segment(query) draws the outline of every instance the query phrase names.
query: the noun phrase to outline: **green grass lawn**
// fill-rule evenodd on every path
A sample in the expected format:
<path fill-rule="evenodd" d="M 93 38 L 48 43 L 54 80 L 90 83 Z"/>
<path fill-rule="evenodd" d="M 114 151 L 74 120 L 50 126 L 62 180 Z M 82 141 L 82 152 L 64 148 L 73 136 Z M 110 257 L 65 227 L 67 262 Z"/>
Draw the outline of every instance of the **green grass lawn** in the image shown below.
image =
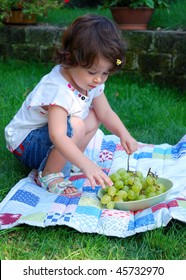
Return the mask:
<path fill-rule="evenodd" d="M 152 17 L 148 27 L 150 29 L 155 29 L 159 28 L 166 29 L 186 29 L 186 0 L 176 0 L 171 3 L 169 8 L 168 10 L 164 9 L 155 9 L 155 10 Z M 63 25 L 68 25 L 77 17 L 86 13 L 92 13 L 101 14 L 106 16 L 111 19 L 113 18 L 109 9 L 84 8 L 80 9 L 78 8 L 74 9 L 70 8 L 63 8 L 65 9 L 51 11 L 49 12 L 47 17 L 45 18 L 39 18 L 39 22 L 43 22 L 51 24 L 60 25 L 65 26 Z"/>
<path fill-rule="evenodd" d="M 162 28 L 163 29 L 186 29 L 186 15 L 185 17 L 186 11 L 186 0 L 175 0 L 173 1 L 172 1 L 168 10 L 160 9 L 155 9 L 155 11 L 153 15 L 149 24 L 149 28 L 152 29 Z"/>
<path fill-rule="evenodd" d="M 64 259 L 71 260 L 75 259 L 84 260 L 89 259 L 94 260 L 98 259 L 103 260 L 123 260 L 142 259 L 146 260 L 150 259 L 154 260 L 165 259 L 186 259 L 185 244 L 186 237 L 185 224 L 178 221 L 172 220 L 165 228 L 161 228 L 134 235 L 125 239 L 94 234 L 81 233 L 71 228 L 60 226 L 41 228 L 33 227 L 24 225 L 7 230 L 0 231 L 0 259 L 53 259 L 57 260 Z M 179 92 L 173 89 L 162 88 L 142 80 L 135 76 L 127 76 L 122 73 L 110 77 L 107 83 L 105 91 L 112 106 L 119 115 L 132 134 L 136 137 L 138 141 L 157 144 L 166 142 L 172 144 L 176 144 L 186 132 L 186 97 L 180 97 Z M 0 173 L 0 201 L 4 198 L 10 189 L 22 178 L 27 176 L 29 171 L 21 166 L 18 162 L 7 150 L 5 146 L 4 135 L 4 128 L 8 123 L 18 109 L 27 94 L 37 83 L 41 77 L 51 69 L 52 65 L 47 65 L 22 61 L 8 61 L 4 62 L 0 61 L 0 117 L 1 121 L 0 132 L 0 146 L 1 150 Z"/>

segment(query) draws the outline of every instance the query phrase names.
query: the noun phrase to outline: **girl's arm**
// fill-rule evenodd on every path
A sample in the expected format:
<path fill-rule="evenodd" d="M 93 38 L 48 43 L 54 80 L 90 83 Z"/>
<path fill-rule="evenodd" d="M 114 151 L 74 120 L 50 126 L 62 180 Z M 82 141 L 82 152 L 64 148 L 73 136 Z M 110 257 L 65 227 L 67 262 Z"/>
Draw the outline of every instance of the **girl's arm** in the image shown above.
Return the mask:
<path fill-rule="evenodd" d="M 112 109 L 110 106 L 104 93 L 93 99 L 93 107 L 100 122 L 112 133 L 119 137 L 122 145 L 127 154 L 131 154 L 137 150 L 138 148 L 138 144 L 136 140 L 132 137 L 118 116 Z"/>
<path fill-rule="evenodd" d="M 56 106 L 48 106 L 48 122 L 49 132 L 50 138 L 54 146 L 65 159 L 80 168 L 88 179 L 89 179 L 90 183 L 93 188 L 98 184 L 104 188 L 106 184 L 111 186 L 112 182 L 108 176 L 95 164 L 87 157 L 84 154 L 77 146 L 73 141 L 73 138 L 69 138 L 66 134 L 67 128 L 67 112 L 62 107 Z"/>

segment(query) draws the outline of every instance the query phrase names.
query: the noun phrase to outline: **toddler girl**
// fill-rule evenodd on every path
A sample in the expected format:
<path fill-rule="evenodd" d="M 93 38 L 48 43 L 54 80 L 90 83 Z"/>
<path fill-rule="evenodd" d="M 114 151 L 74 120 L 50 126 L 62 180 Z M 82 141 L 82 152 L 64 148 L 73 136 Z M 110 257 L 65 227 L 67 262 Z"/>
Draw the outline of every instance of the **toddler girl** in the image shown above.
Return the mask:
<path fill-rule="evenodd" d="M 117 135 L 120 139 L 121 143 L 127 154 L 130 154 L 137 150 L 137 142 L 130 134 L 117 115 L 111 108 L 104 93 L 104 84 L 110 74 L 119 70 L 123 65 L 125 60 L 124 45 L 122 38 L 115 24 L 108 19 L 102 16 L 89 14 L 78 18 L 65 30 L 62 39 L 62 46 L 58 53 L 58 65 L 54 67 L 50 73 L 44 76 L 38 84 L 28 96 L 17 113 L 5 129 L 5 136 L 8 149 L 24 164 L 34 169 L 38 169 L 38 184 L 53 193 L 64 194 L 75 194 L 77 191 L 71 182 L 65 179 L 70 175 L 71 163 L 80 168 L 89 181 L 93 189 L 97 184 L 104 188 L 105 184 L 111 186 L 112 182 L 108 176 L 94 163 L 89 158 L 85 156 L 84 151 L 88 143 L 95 134 L 101 123 L 113 134 Z"/>

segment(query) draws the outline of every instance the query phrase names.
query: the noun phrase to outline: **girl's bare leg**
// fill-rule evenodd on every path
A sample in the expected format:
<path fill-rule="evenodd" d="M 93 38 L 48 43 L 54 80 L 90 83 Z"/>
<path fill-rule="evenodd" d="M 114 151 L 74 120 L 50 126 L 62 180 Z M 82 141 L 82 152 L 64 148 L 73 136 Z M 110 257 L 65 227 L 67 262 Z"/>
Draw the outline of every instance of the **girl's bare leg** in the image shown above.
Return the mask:
<path fill-rule="evenodd" d="M 91 109 L 89 114 L 86 119 L 82 121 L 82 120 L 76 117 L 72 117 L 71 120 L 71 124 L 73 129 L 73 133 L 72 140 L 80 149 L 83 153 L 85 149 L 89 142 L 95 134 L 100 124 L 95 114 L 93 109 Z M 61 172 L 61 171 L 64 167 L 66 163 L 66 161 L 64 157 L 59 153 L 57 149 L 53 148 L 48 157 L 47 162 L 43 171 L 42 174 L 43 177 L 49 174 L 54 173 Z M 76 192 L 76 188 L 68 188 L 63 192 L 66 193 L 66 194 Z M 62 181 L 62 179 L 56 179 L 50 184 L 54 184 Z"/>
<path fill-rule="evenodd" d="M 80 139 L 79 143 L 77 145 L 83 153 L 88 144 L 95 134 L 98 129 L 100 125 L 100 123 L 93 109 L 90 109 L 89 115 L 88 115 L 86 119 L 84 119 L 85 133 L 84 137 L 81 136 Z"/>

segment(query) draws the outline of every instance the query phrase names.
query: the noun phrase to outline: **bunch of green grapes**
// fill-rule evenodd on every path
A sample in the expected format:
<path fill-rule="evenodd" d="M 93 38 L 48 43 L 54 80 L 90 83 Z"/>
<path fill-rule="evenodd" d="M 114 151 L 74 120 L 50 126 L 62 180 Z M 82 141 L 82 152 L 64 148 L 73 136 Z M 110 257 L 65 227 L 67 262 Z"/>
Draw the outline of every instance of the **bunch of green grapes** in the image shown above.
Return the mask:
<path fill-rule="evenodd" d="M 124 168 L 120 168 L 114 173 L 109 176 L 113 183 L 113 186 L 109 187 L 108 185 L 104 190 L 104 194 L 101 199 L 101 203 L 109 209 L 113 209 L 116 202 L 122 202 L 140 200 L 153 197 L 161 194 L 166 191 L 166 187 L 162 184 L 157 181 L 158 176 L 154 174 L 149 170 L 147 175 L 145 178 L 140 171 L 128 171 Z"/>

